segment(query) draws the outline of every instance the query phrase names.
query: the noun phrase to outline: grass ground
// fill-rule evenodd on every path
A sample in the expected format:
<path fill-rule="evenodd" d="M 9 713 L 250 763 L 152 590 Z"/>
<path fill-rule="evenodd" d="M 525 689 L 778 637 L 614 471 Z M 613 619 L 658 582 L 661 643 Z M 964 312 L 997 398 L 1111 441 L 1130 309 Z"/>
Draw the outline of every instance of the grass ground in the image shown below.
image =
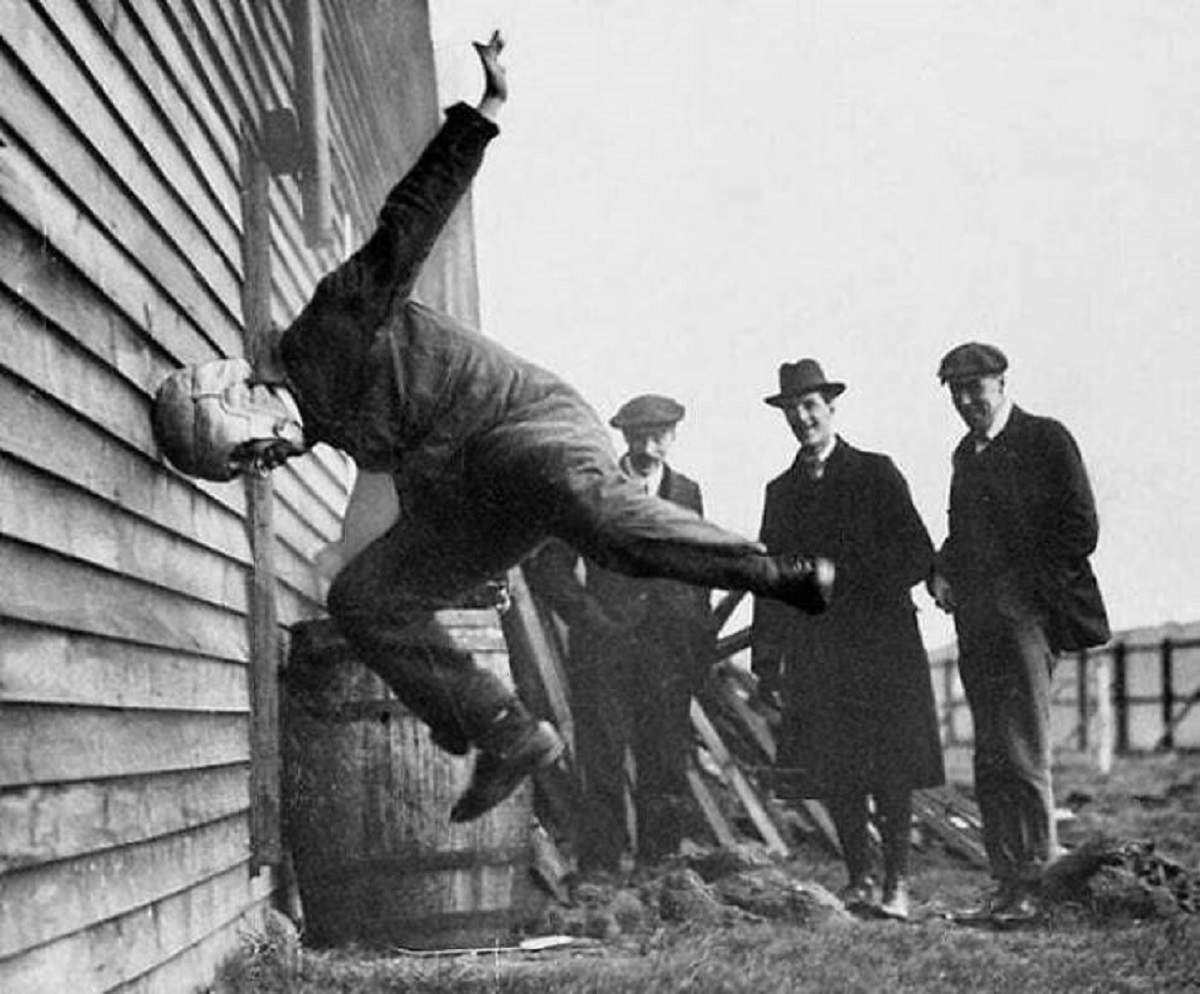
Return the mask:
<path fill-rule="evenodd" d="M 1152 921 L 1069 906 L 1059 907 L 1039 926 L 1007 933 L 951 925 L 937 911 L 968 902 L 986 882 L 983 875 L 932 845 L 916 855 L 914 894 L 923 907 L 911 924 L 861 920 L 806 929 L 772 922 L 722 926 L 687 924 L 648 934 L 636 948 L 599 945 L 520 959 L 503 954 L 420 959 L 375 956 L 354 952 L 320 953 L 307 951 L 289 960 L 279 944 L 260 939 L 226 974 L 227 994 L 362 994 L 478 992 L 601 994 L 632 992 L 695 992 L 699 994 L 837 994 L 841 992 L 917 992 L 939 994 L 1022 992 L 1200 992 L 1200 915 L 1182 914 Z M 1083 766 L 1064 765 L 1058 772 L 1059 795 L 1077 814 L 1064 830 L 1064 841 L 1077 841 L 1099 834 L 1123 839 L 1152 840 L 1159 852 L 1200 873 L 1200 753 L 1121 760 L 1109 776 L 1099 777 Z M 836 862 L 807 852 L 796 863 L 800 875 L 832 887 L 841 886 L 841 870 Z"/>

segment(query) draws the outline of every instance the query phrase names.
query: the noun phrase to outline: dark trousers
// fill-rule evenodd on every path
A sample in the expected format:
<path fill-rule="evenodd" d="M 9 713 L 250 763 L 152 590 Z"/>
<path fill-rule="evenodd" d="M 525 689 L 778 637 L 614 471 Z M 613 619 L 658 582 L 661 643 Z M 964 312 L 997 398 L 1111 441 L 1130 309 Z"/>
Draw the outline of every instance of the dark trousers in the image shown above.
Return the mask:
<path fill-rule="evenodd" d="M 693 745 L 690 710 L 693 694 L 704 675 L 702 661 L 689 657 L 685 647 L 664 644 L 662 632 L 640 631 L 642 625 L 629 634 L 597 638 L 584 629 L 578 631 L 568 674 L 582 787 L 582 809 L 578 858 L 581 870 L 617 870 L 628 843 L 626 796 L 627 775 L 626 752 L 633 756 L 632 790 L 637 858 L 652 863 L 675 851 L 688 828 L 690 809 L 686 772 Z"/>
<path fill-rule="evenodd" d="M 974 766 L 975 788 L 983 823 L 984 840 L 993 877 L 1002 882 L 1034 880 L 1057 849 L 1051 770 L 1051 745 L 1049 735 L 1049 706 L 1054 657 L 1049 647 L 1042 617 L 1035 612 L 989 601 L 973 601 L 958 607 L 955 617 L 959 643 L 959 669 L 974 723 Z"/>
<path fill-rule="evenodd" d="M 883 865 L 885 882 L 893 883 L 908 876 L 912 817 L 911 790 L 905 785 L 889 785 L 868 793 L 855 790 L 839 791 L 823 799 L 835 824 L 851 884 L 861 884 L 870 872 L 869 797 L 874 799 L 883 848 Z"/>

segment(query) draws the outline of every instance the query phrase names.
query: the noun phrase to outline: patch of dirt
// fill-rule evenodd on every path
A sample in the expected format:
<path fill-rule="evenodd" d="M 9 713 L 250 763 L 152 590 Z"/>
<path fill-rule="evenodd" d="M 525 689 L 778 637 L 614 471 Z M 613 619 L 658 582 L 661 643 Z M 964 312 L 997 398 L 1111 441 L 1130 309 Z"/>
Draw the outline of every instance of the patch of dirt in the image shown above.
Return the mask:
<path fill-rule="evenodd" d="M 685 847 L 685 851 L 655 867 L 641 867 L 628 879 L 604 875 L 575 881 L 570 888 L 570 902 L 550 904 L 534 927 L 535 933 L 585 936 L 619 944 L 648 939 L 665 928 L 681 926 L 719 927 L 774 919 L 813 928 L 851 921 L 851 917 L 837 897 L 821 884 L 802 876 L 802 865 L 773 859 L 762 846 L 746 843 L 733 848 Z"/>

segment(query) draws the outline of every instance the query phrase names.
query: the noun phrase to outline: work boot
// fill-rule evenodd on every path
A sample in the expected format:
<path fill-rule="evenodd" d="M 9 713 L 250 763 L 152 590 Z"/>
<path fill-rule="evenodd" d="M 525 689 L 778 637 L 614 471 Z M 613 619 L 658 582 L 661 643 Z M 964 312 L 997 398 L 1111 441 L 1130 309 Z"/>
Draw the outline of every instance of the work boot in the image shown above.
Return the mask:
<path fill-rule="evenodd" d="M 479 748 L 471 781 L 467 789 L 453 806 L 450 817 L 452 822 L 467 822 L 478 818 L 510 796 L 534 770 L 554 764 L 563 754 L 564 745 L 551 723 L 535 720 L 518 702 L 508 706 L 497 715 L 477 743 Z"/>
<path fill-rule="evenodd" d="M 470 741 L 459 727 L 430 728 L 432 742 L 443 750 L 453 755 L 464 756 L 470 752 Z"/>
<path fill-rule="evenodd" d="M 811 558 L 789 554 L 772 557 L 777 573 L 773 597 L 809 614 L 819 614 L 827 608 L 832 597 L 835 575 L 835 566 L 830 560 L 822 558 Z"/>

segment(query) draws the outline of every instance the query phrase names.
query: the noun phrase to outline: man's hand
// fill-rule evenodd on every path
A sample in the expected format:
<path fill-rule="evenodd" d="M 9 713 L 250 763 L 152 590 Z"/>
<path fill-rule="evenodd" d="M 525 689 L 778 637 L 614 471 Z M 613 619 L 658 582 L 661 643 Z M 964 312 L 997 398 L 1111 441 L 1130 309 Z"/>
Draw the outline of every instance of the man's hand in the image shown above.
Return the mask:
<path fill-rule="evenodd" d="M 508 96 L 506 69 L 499 63 L 499 57 L 504 47 L 505 41 L 497 29 L 486 44 L 478 42 L 472 43 L 480 59 L 484 71 L 485 81 L 484 93 L 477 108 L 482 115 L 494 121 Z"/>
<path fill-rule="evenodd" d="M 940 572 L 934 571 L 930 576 L 926 584 L 926 588 L 938 607 L 947 613 L 953 613 L 955 606 L 953 591 L 949 582 Z"/>

